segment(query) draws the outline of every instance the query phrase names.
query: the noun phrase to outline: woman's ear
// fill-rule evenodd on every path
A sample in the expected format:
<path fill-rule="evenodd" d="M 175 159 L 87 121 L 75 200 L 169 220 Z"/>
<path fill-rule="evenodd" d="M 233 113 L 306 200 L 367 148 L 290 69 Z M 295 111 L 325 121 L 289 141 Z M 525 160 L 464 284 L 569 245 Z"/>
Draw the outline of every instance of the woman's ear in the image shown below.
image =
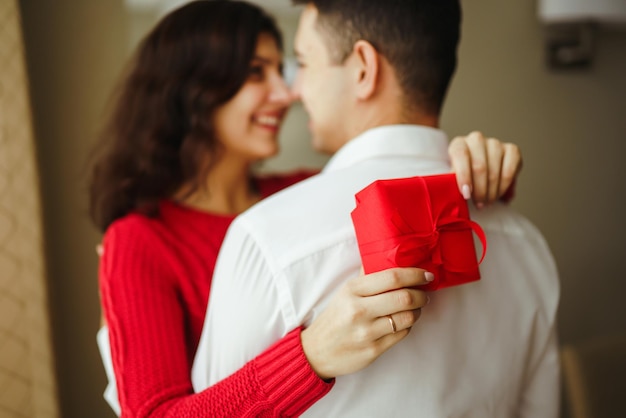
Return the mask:
<path fill-rule="evenodd" d="M 369 99 L 375 92 L 378 86 L 379 81 L 380 63 L 380 58 L 378 52 L 371 43 L 363 40 L 359 40 L 354 44 L 353 51 L 354 62 L 356 73 L 356 79 L 357 97 L 361 100 Z"/>

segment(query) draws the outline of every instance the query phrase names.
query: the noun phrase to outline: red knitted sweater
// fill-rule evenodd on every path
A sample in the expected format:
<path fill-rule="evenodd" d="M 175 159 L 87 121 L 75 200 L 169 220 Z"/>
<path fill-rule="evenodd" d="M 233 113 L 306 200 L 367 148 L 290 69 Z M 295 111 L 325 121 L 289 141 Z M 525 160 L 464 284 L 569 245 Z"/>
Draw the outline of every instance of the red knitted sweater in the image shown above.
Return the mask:
<path fill-rule="evenodd" d="M 234 374 L 200 393 L 194 394 L 190 378 L 191 367 L 202 329 L 216 258 L 227 229 L 234 217 L 205 213 L 164 200 L 157 217 L 151 218 L 138 214 L 130 214 L 114 222 L 105 234 L 100 269 L 100 289 L 103 307 L 109 330 L 112 357 L 123 417 L 218 417 L 297 416 L 326 394 L 333 385 L 320 379 L 311 368 L 305 357 L 300 340 L 301 329 L 296 329 Z M 299 173 L 290 176 L 261 179 L 257 183 L 264 197 L 306 177 L 311 173 Z"/>

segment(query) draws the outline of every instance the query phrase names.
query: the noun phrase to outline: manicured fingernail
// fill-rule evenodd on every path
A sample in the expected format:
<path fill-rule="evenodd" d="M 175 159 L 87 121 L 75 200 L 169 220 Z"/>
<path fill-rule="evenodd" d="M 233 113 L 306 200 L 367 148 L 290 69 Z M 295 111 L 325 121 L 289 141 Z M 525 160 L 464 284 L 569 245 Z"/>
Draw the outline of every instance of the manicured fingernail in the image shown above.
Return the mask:
<path fill-rule="evenodd" d="M 463 185 L 462 186 L 462 194 L 464 198 L 464 199 L 469 200 L 471 197 L 471 190 L 469 185 L 465 184 Z"/>
<path fill-rule="evenodd" d="M 430 272 L 425 272 L 425 280 L 428 282 L 432 282 L 434 279 L 434 274 Z"/>

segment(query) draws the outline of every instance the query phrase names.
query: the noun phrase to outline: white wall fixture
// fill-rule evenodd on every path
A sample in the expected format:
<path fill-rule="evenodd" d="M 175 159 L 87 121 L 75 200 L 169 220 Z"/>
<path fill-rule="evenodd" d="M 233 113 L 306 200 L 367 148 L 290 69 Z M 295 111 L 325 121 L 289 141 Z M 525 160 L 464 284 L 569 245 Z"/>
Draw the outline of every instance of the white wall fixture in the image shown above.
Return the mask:
<path fill-rule="evenodd" d="M 620 26 L 622 25 L 626 26 L 626 0 L 539 0 L 539 14 L 542 21 L 546 23 L 576 23 L 582 21 L 594 21 L 603 24 L 607 24 Z"/>
<path fill-rule="evenodd" d="M 592 66 L 595 34 L 600 26 L 622 30 L 626 29 L 626 0 L 539 0 L 538 11 L 540 21 L 546 26 L 546 49 L 548 66 L 555 69 L 586 68 Z"/>

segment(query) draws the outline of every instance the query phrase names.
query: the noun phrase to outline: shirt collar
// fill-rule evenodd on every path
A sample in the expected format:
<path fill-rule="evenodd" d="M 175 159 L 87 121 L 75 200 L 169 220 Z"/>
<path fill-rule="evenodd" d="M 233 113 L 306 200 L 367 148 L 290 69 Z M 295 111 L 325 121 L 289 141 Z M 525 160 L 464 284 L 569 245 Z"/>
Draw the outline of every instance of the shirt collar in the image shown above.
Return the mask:
<path fill-rule="evenodd" d="M 445 162 L 449 161 L 447 150 L 448 146 L 448 139 L 446 134 L 438 129 L 416 125 L 390 125 L 373 128 L 368 130 L 349 141 L 338 151 L 334 155 L 324 167 L 323 172 L 329 172 L 345 168 L 369 159 L 383 157 L 410 157 L 423 160 L 425 159 Z"/>

